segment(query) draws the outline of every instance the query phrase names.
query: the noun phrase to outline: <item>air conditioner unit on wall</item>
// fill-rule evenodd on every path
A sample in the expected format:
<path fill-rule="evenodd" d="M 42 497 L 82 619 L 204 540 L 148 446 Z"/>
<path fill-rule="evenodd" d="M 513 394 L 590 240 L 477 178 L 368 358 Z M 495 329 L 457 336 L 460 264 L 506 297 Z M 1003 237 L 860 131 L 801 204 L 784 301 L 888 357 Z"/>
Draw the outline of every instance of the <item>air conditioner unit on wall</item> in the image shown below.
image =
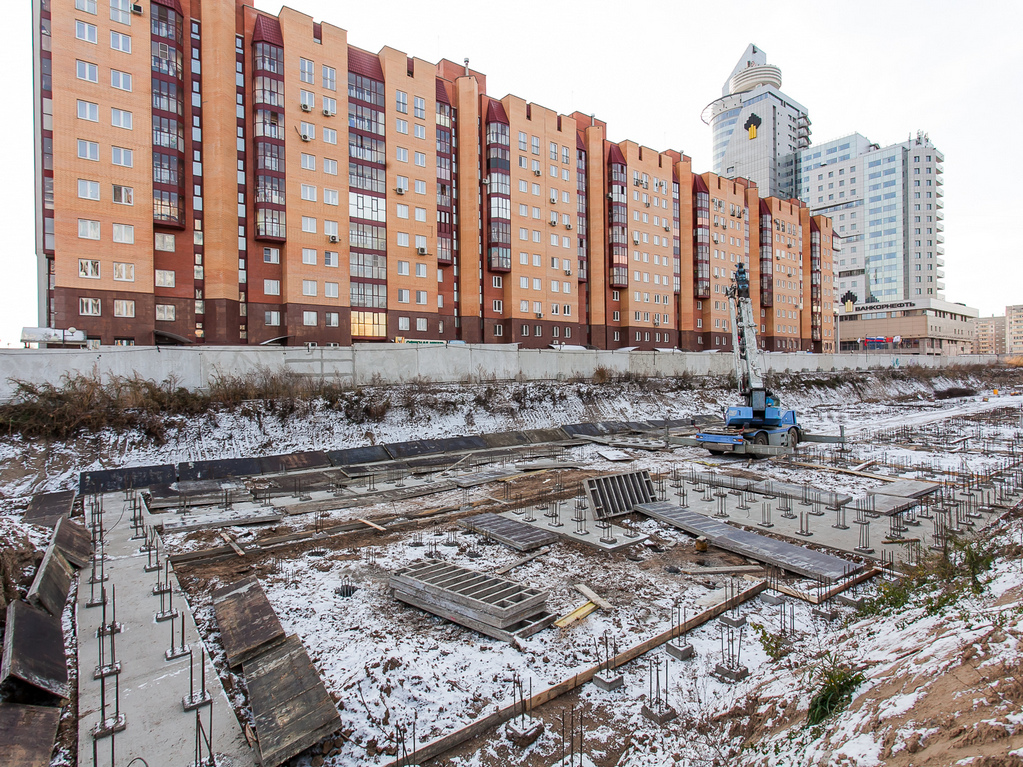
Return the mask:
<path fill-rule="evenodd" d="M 324 108 L 322 111 L 324 116 L 333 116 L 334 113 L 328 108 Z"/>
<path fill-rule="evenodd" d="M 402 187 L 397 187 L 395 190 L 396 193 L 400 195 L 404 195 L 406 190 Z"/>
<path fill-rule="evenodd" d="M 312 106 L 310 104 L 306 103 L 302 103 L 301 106 L 301 110 L 305 112 L 309 112 L 312 110 Z"/>
<path fill-rule="evenodd" d="M 301 138 L 303 142 L 309 142 L 313 139 L 307 134 L 301 134 Z"/>
<path fill-rule="evenodd" d="M 540 170 L 534 170 L 534 174 L 536 177 L 540 177 L 542 174 Z"/>
<path fill-rule="evenodd" d="M 339 239 L 337 235 L 329 235 L 328 240 L 329 238 L 329 242 L 334 243 L 338 243 Z"/>
<path fill-rule="evenodd" d="M 536 311 L 535 316 L 538 319 L 542 319 L 544 315 L 543 314 L 542 312 L 537 312 Z"/>
<path fill-rule="evenodd" d="M 133 14 L 141 16 L 143 13 L 143 9 L 142 5 L 138 4 L 133 4 L 131 9 Z"/>
<path fill-rule="evenodd" d="M 423 256 L 428 255 L 427 248 L 423 247 L 419 247 L 418 249 L 417 247 L 417 255 Z"/>

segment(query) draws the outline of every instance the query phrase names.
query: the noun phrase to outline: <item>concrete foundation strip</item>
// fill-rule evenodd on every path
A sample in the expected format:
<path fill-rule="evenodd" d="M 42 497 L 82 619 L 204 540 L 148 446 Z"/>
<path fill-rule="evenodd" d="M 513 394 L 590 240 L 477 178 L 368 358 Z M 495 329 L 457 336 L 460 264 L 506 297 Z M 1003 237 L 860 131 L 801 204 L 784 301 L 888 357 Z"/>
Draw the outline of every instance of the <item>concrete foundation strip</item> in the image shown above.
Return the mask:
<path fill-rule="evenodd" d="M 436 758 L 465 742 L 481 735 L 515 717 L 521 709 L 521 702 L 497 710 L 462 729 L 427 744 L 405 757 L 391 762 L 384 767 L 398 767 L 405 764 L 420 764 Z M 612 661 L 613 667 L 619 667 L 676 638 L 680 632 L 688 632 L 758 595 L 767 588 L 767 581 L 761 581 L 686 621 L 681 627 L 674 627 L 619 654 Z M 534 696 L 525 703 L 529 709 L 533 709 L 576 689 L 589 681 L 603 669 L 602 665 L 589 668 Z"/>

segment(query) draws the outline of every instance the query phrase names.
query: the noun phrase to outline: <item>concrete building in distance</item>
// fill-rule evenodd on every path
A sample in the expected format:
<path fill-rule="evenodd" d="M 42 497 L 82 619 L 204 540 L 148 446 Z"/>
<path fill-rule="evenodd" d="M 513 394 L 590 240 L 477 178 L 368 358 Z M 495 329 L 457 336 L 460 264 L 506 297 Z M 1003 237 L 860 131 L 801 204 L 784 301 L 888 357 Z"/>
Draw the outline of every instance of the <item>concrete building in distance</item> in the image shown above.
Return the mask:
<path fill-rule="evenodd" d="M 974 334 L 973 322 L 978 316 L 977 309 L 939 299 L 921 298 L 912 300 L 845 306 L 842 311 L 839 329 L 839 338 L 842 351 L 888 351 L 910 355 L 954 356 L 972 353 Z"/>
<path fill-rule="evenodd" d="M 825 351 L 834 345 L 831 223 L 796 201 L 775 196 L 751 180 L 694 172 L 688 156 L 609 137 L 607 124 L 589 115 L 546 108 L 513 95 L 489 96 L 485 75 L 452 61 L 427 62 L 386 46 L 375 54 L 350 45 L 346 31 L 286 7 L 275 17 L 236 0 L 34 0 L 38 257 L 40 272 L 40 326 L 57 332 L 73 328 L 102 344 L 341 344 L 396 340 L 653 349 L 730 350 L 732 324 L 725 293 L 739 259 L 748 264 L 759 288 L 755 300 L 767 349 Z M 736 93 L 774 93 L 758 89 L 755 65 L 733 74 Z M 758 101 L 762 128 L 752 132 L 767 138 L 771 120 Z"/>
<path fill-rule="evenodd" d="M 798 196 L 799 182 L 796 153 L 810 146 L 810 122 L 806 108 L 781 92 L 781 68 L 767 63 L 765 51 L 750 43 L 726 81 L 720 97 L 705 108 L 702 119 L 712 127 L 713 147 L 713 170 L 715 174 L 732 179 L 741 177 L 754 181 L 763 195 L 786 199 Z"/>
<path fill-rule="evenodd" d="M 973 354 L 1006 354 L 1006 316 L 978 317 L 972 321 L 974 337 L 973 342 Z"/>
<path fill-rule="evenodd" d="M 1023 354 L 1023 305 L 1011 305 L 1006 307 L 1005 314 L 1005 353 L 1015 355 Z"/>

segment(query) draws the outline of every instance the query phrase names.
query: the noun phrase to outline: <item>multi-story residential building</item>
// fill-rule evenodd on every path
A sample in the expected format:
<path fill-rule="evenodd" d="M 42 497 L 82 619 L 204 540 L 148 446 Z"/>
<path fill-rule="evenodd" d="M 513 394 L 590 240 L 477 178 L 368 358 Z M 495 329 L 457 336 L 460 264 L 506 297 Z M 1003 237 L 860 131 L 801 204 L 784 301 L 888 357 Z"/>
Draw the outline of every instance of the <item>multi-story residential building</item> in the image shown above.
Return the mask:
<path fill-rule="evenodd" d="M 768 64 L 764 50 L 750 44 L 723 85 L 722 96 L 705 108 L 702 119 L 712 127 L 714 173 L 727 178 L 746 178 L 755 182 L 765 196 L 773 196 L 785 199 L 798 196 L 799 184 L 796 154 L 810 145 L 810 121 L 805 108 L 781 92 L 782 77 L 780 67 Z"/>
<path fill-rule="evenodd" d="M 1016 355 L 1023 354 L 1023 305 L 1011 305 L 1006 307 L 1005 316 L 1005 331 L 1004 352 L 1009 354 Z"/>
<path fill-rule="evenodd" d="M 606 124 L 590 115 L 557 112 L 514 96 L 490 97 L 484 75 L 447 59 L 433 64 L 388 47 L 375 54 L 350 45 L 345 31 L 286 7 L 275 17 L 233 0 L 35 0 L 38 189 L 37 248 L 41 272 L 40 325 L 79 329 L 103 343 L 348 344 L 354 341 L 416 340 L 591 345 L 601 348 L 730 349 L 732 323 L 725 293 L 738 260 L 746 262 L 760 289 L 754 299 L 768 329 L 767 309 L 785 308 L 785 331 L 771 324 L 772 349 L 828 349 L 830 229 L 804 207 L 767 197 L 752 181 L 694 174 L 688 156 L 609 139 Z M 764 250 L 763 207 L 785 222 L 785 241 Z M 786 275 L 784 284 L 761 280 L 761 266 Z M 820 234 L 820 259 L 812 256 L 814 231 Z"/>
<path fill-rule="evenodd" d="M 1007 349 L 1007 316 L 979 317 L 973 319 L 971 323 L 973 332 L 973 354 L 1005 354 Z"/>

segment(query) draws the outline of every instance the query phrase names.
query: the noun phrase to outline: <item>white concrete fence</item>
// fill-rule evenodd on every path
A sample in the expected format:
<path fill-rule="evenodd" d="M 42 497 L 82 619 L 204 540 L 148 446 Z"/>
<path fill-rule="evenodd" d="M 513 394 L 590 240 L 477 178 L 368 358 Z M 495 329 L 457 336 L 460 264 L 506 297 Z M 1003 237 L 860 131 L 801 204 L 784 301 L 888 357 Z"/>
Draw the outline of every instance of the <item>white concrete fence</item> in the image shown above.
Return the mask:
<path fill-rule="evenodd" d="M 592 377 L 599 368 L 616 373 L 658 377 L 688 375 L 726 375 L 734 369 L 732 353 L 701 353 L 674 351 L 617 351 L 574 349 L 521 349 L 514 345 L 461 345 L 357 344 L 351 347 L 102 347 L 98 350 L 58 349 L 0 349 L 0 401 L 12 397 L 15 381 L 58 383 L 64 375 L 95 375 L 106 381 L 115 376 L 139 376 L 159 383 L 173 377 L 179 386 L 200 390 L 220 376 L 241 376 L 261 370 L 286 369 L 307 377 L 341 381 L 353 385 L 401 383 L 418 379 L 431 382 L 464 382 L 486 380 L 563 380 Z M 771 353 L 763 355 L 768 372 L 859 370 L 912 366 L 941 367 L 969 364 L 992 364 L 998 362 L 998 356 L 939 357 L 880 353 L 830 355 Z"/>

